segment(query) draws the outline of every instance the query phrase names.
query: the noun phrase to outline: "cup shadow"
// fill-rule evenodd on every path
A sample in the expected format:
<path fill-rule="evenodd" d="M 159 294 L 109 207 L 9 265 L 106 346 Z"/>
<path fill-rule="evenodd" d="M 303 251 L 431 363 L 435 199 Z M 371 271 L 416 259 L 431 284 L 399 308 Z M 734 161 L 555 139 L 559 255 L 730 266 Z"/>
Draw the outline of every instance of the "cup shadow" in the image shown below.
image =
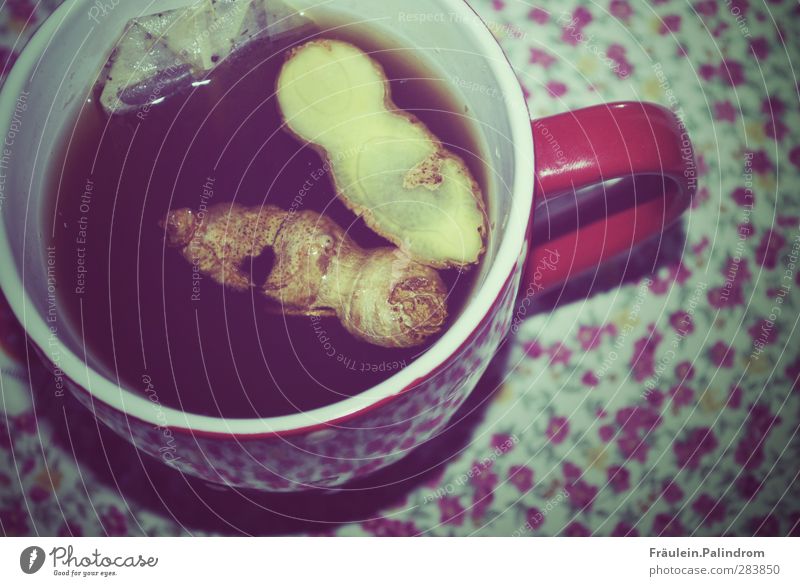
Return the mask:
<path fill-rule="evenodd" d="M 484 420 L 487 407 L 502 380 L 510 344 L 505 340 L 478 385 L 444 431 L 413 450 L 400 461 L 363 479 L 335 490 L 298 493 L 269 493 L 219 486 L 185 475 L 138 451 L 125 440 L 92 418 L 88 410 L 69 395 L 57 406 L 45 402 L 47 389 L 39 390 L 37 404 L 44 406 L 37 415 L 46 419 L 53 429 L 53 440 L 59 448 L 72 456 L 83 474 L 90 470 L 98 483 L 124 497 L 132 515 L 147 511 L 181 525 L 187 533 L 210 532 L 231 535 L 263 536 L 297 534 L 330 534 L 338 525 L 366 521 L 380 517 L 382 511 L 404 504 L 410 492 L 427 484 L 434 486 L 448 464 L 469 446 L 474 430 Z"/>
<path fill-rule="evenodd" d="M 91 471 L 97 482 L 123 496 L 132 515 L 147 511 L 178 524 L 186 533 L 209 532 L 230 535 L 262 536 L 300 534 L 330 535 L 338 525 L 377 519 L 387 509 L 405 505 L 409 494 L 423 485 L 434 488 L 446 468 L 470 443 L 476 428 L 484 422 L 488 406 L 504 378 L 511 342 L 506 338 L 474 391 L 443 432 L 416 448 L 399 462 L 366 478 L 336 490 L 299 493 L 268 493 L 218 486 L 185 475 L 166 466 L 160 461 L 140 453 L 129 443 L 92 418 L 85 408 L 69 395 L 60 403 L 53 403 L 47 389 L 36 389 L 37 416 L 45 418 L 53 428 L 53 439 L 58 446 L 73 457 L 81 472 Z M 683 252 L 685 237 L 682 225 L 678 223 L 657 239 L 642 243 L 628 256 L 610 261 L 593 273 L 580 276 L 562 288 L 537 296 L 531 308 L 533 314 L 547 312 L 558 307 L 651 275 L 660 267 L 678 262 Z"/>

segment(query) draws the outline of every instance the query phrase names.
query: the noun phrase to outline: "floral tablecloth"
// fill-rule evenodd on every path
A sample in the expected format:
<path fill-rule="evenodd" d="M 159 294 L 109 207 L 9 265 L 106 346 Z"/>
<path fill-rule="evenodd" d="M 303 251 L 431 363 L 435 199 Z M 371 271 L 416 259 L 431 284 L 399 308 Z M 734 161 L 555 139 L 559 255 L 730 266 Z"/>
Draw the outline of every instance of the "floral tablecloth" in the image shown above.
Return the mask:
<path fill-rule="evenodd" d="M 565 300 L 539 300 L 538 312 L 507 342 L 471 400 L 446 432 L 379 476 L 343 492 L 307 495 L 269 495 L 223 489 L 184 477 L 138 454 L 69 399 L 56 405 L 41 398 L 51 379 L 25 347 L 24 336 L 5 306 L 0 309 L 0 531 L 6 535 L 332 534 L 336 535 L 797 535 L 800 530 L 800 337 L 796 332 L 800 302 L 800 121 L 797 78 L 800 37 L 800 7 L 796 2 L 732 0 L 658 1 L 619 0 L 544 2 L 474 0 L 473 4 L 502 43 L 525 88 L 533 117 L 612 100 L 650 100 L 672 107 L 685 122 L 698 150 L 699 193 L 681 231 L 666 238 L 654 271 L 604 269 L 590 295 L 567 291 Z M 58 1 L 8 0 L 0 7 L 0 71 L 7 72 L 30 34 Z"/>

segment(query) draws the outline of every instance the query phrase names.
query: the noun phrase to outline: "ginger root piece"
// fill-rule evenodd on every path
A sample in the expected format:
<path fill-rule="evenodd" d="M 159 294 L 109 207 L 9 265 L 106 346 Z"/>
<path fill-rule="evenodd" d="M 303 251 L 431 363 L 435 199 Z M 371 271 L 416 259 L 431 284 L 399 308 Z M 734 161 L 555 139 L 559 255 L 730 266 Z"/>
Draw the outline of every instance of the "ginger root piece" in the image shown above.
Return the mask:
<path fill-rule="evenodd" d="M 243 268 L 246 259 L 260 256 L 267 247 L 275 252 L 274 267 L 260 291 L 268 298 L 281 304 L 282 311 L 288 315 L 336 316 L 351 334 L 369 343 L 390 348 L 405 348 L 419 345 L 442 330 L 447 317 L 446 301 L 447 291 L 438 273 L 433 269 L 415 262 L 396 248 L 363 249 L 356 245 L 335 222 L 310 210 L 292 213 L 273 206 L 250 208 L 237 205 L 221 204 L 210 208 L 202 217 L 188 209 L 171 211 L 163 225 L 166 229 L 168 245 L 180 248 L 184 257 L 202 272 L 224 286 L 243 291 L 256 286 Z"/>
<path fill-rule="evenodd" d="M 200 0 L 190 6 L 145 16 L 129 21 L 105 67 L 106 76 L 101 82 L 100 102 L 105 111 L 111 114 L 128 112 L 156 102 L 187 87 L 194 81 L 201 79 L 218 63 L 256 38 L 278 42 L 289 34 L 300 34 L 311 22 L 287 5 L 285 0 Z"/>
<path fill-rule="evenodd" d="M 345 42 L 324 39 L 311 41 L 290 51 L 277 81 L 277 97 L 287 127 L 300 139 L 316 146 L 330 163 L 339 196 L 352 211 L 361 215 L 373 230 L 398 246 L 416 261 L 437 268 L 469 265 L 478 262 L 485 249 L 487 219 L 481 190 L 462 159 L 447 150 L 422 122 L 410 113 L 398 109 L 391 99 L 389 83 L 381 66 L 358 48 Z"/>

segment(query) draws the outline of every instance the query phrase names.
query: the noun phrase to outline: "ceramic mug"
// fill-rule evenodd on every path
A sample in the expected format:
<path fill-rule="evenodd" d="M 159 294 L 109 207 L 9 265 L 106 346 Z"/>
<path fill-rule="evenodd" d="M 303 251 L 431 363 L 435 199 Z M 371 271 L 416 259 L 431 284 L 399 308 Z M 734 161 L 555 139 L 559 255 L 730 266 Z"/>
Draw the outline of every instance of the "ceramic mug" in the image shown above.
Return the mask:
<path fill-rule="evenodd" d="M 684 128 L 671 112 L 657 105 L 630 102 L 595 106 L 531 122 L 519 82 L 492 34 L 463 0 L 291 1 L 296 7 L 314 11 L 316 4 L 329 5 L 359 21 L 371 20 L 376 28 L 384 27 L 444 72 L 475 122 L 487 161 L 491 238 L 477 288 L 460 318 L 429 351 L 384 382 L 356 396 L 313 411 L 263 419 L 227 419 L 195 415 L 156 404 L 140 391 L 120 387 L 90 361 L 84 361 L 80 338 L 58 322 L 54 293 L 56 284 L 43 226 L 47 172 L 65 125 L 70 124 L 108 54 L 129 18 L 191 3 L 186 0 L 139 2 L 67 0 L 41 27 L 20 56 L 0 95 L 0 247 L 3 257 L 0 280 L 4 294 L 32 342 L 55 372 L 54 394 L 67 387 L 96 417 L 140 449 L 181 471 L 216 483 L 272 491 L 335 487 L 389 465 L 442 430 L 473 389 L 515 320 L 523 318 L 534 296 L 662 232 L 687 208 L 695 187 L 693 149 Z M 552 228 L 560 215 L 575 216 L 578 199 L 601 212 L 532 246 L 533 211 L 546 214 Z M 585 187 L 596 186 L 594 199 L 579 197 Z"/>

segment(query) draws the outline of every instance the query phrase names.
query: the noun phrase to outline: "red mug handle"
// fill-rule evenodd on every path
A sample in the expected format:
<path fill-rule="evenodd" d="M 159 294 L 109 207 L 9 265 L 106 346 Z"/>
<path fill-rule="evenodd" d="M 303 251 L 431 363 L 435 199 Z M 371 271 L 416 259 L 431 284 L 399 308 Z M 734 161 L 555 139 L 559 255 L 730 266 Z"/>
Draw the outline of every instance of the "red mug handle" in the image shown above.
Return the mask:
<path fill-rule="evenodd" d="M 535 183 L 534 209 L 555 199 L 575 195 L 576 191 L 612 180 L 648 176 L 656 178 L 649 186 L 655 185 L 657 193 L 637 194 L 631 199 L 626 196 L 627 206 L 585 226 L 581 226 L 543 244 L 534 244 L 526 264 L 526 285 L 530 294 L 564 283 L 569 279 L 631 249 L 643 240 L 661 233 L 687 209 L 696 189 L 696 168 L 692 144 L 682 123 L 670 110 L 654 104 L 638 102 L 621 102 L 594 106 L 534 121 Z M 619 198 L 620 192 L 603 189 L 608 199 Z M 620 207 L 615 202 L 604 201 L 605 209 Z"/>

